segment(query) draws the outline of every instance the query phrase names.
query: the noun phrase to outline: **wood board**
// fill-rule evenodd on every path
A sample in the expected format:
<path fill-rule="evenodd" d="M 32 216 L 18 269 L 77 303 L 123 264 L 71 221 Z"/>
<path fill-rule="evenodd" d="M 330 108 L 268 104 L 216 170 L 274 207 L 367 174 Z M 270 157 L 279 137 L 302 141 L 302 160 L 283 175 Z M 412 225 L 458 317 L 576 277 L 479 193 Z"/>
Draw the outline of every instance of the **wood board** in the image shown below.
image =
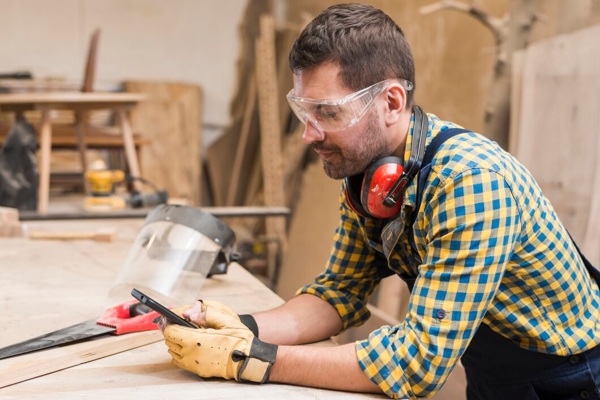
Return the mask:
<path fill-rule="evenodd" d="M 142 168 L 142 177 L 150 181 L 160 189 L 167 190 L 170 198 L 185 199 L 190 205 L 199 206 L 201 197 L 202 163 L 201 159 L 202 141 L 202 119 L 203 99 L 202 90 L 199 86 L 185 83 L 160 81 L 130 81 L 123 83 L 128 92 L 144 93 L 148 98 L 131 111 L 131 120 L 134 130 L 140 133 L 148 143 L 141 148 Z M 144 186 L 145 192 L 153 192 L 152 186 Z"/>
<path fill-rule="evenodd" d="M 513 89 L 513 115 L 510 150 L 532 173 L 541 187 L 552 203 L 561 219 L 592 263 L 600 264 L 599 236 L 600 216 L 600 131 L 600 48 L 600 25 L 536 43 L 516 56 L 519 61 L 515 63 Z"/>

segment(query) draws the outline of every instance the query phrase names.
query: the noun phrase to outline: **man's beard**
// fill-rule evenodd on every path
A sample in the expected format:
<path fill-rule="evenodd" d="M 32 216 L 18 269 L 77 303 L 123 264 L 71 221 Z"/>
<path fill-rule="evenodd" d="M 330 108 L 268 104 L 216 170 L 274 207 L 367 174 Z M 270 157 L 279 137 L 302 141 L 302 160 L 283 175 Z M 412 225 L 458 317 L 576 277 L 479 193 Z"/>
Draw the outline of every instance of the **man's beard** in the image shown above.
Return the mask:
<path fill-rule="evenodd" d="M 340 155 L 341 160 L 335 164 L 327 160 L 323 160 L 323 167 L 326 174 L 333 179 L 341 179 L 364 172 L 372 162 L 386 155 L 385 152 L 386 147 L 379 123 L 379 118 L 376 112 L 370 112 L 367 116 L 367 125 L 362 133 L 358 135 L 356 144 L 351 148 L 347 148 L 342 150 L 338 148 L 333 149 Z M 315 143 L 313 146 L 320 148 L 321 143 Z"/>

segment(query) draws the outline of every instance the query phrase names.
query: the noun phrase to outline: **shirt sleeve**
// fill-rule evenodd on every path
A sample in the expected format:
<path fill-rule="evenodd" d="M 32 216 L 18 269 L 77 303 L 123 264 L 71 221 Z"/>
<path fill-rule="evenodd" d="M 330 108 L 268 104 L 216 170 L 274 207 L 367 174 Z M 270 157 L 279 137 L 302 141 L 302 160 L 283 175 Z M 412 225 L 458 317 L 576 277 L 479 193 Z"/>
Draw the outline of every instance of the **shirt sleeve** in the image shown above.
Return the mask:
<path fill-rule="evenodd" d="M 324 272 L 317 276 L 314 282 L 299 289 L 296 295 L 305 293 L 315 295 L 328 302 L 336 309 L 342 319 L 343 329 L 362 324 L 371 316 L 367 306 L 370 295 L 381 280 L 377 267 L 384 268 L 388 264 L 382 253 L 376 251 L 366 243 L 364 234 L 357 220 L 357 216 L 354 211 L 350 209 L 346 201 L 343 189 L 340 199 L 340 222 L 335 232 L 333 246 Z"/>
<path fill-rule="evenodd" d="M 470 169 L 449 178 L 439 180 L 424 197 L 419 217 L 414 228 L 416 242 L 422 260 L 411 296 L 405 321 L 393 327 L 385 326 L 371 333 L 368 339 L 355 343 L 358 361 L 365 374 L 391 398 L 430 396 L 439 390 L 465 350 L 482 320 L 496 293 L 513 250 L 519 230 L 519 211 L 514 198 L 504 179 L 493 170 Z"/>

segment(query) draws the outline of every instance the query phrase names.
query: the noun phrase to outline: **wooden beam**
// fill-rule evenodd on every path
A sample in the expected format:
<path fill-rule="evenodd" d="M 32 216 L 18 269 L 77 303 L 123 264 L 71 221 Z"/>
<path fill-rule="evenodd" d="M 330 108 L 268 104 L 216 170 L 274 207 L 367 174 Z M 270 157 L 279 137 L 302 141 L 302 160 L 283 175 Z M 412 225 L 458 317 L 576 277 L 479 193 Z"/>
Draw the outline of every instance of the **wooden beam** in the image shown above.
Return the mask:
<path fill-rule="evenodd" d="M 256 80 L 254 76 L 250 76 L 250 80 L 247 95 L 247 100 L 242 121 L 242 125 L 239 139 L 237 145 L 230 178 L 226 201 L 226 205 L 231 206 L 235 205 L 235 200 L 237 196 L 240 183 L 240 178 L 244 157 L 246 153 L 251 124 L 256 106 L 256 97 L 257 95 Z"/>
<path fill-rule="evenodd" d="M 283 168 L 281 138 L 281 125 L 279 120 L 278 91 L 275 50 L 275 23 L 272 15 L 264 14 L 260 20 L 260 35 L 256 42 L 256 76 L 258 91 L 262 166 L 263 178 L 263 198 L 265 206 L 281 206 L 285 204 L 285 200 L 283 180 Z M 285 252 L 286 240 L 285 236 L 286 230 L 286 218 L 268 218 L 266 222 L 266 236 L 279 238 L 279 243 L 269 243 L 268 248 L 268 276 L 272 281 L 276 281 L 278 253 Z"/>

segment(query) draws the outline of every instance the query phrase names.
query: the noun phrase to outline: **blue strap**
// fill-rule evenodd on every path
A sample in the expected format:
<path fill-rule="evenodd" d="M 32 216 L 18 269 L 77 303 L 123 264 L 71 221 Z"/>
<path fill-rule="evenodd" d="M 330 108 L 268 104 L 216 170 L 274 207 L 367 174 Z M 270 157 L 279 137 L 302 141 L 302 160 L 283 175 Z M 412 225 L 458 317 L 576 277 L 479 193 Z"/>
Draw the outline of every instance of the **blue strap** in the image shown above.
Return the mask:
<path fill-rule="evenodd" d="M 408 228 L 409 239 L 414 255 L 418 254 L 412 230 L 412 226 L 416 220 L 422 199 L 423 190 L 429 175 L 431 167 L 431 163 L 439 147 L 447 140 L 459 134 L 469 132 L 469 130 L 458 128 L 454 128 L 439 132 L 437 136 L 433 139 L 427 148 L 423 159 L 423 163 L 419 173 L 418 184 L 415 205 L 410 220 L 410 224 Z M 577 245 L 575 241 L 570 237 L 583 262 L 591 276 L 600 284 L 600 270 L 596 267 L 586 258 Z"/>
<path fill-rule="evenodd" d="M 469 130 L 460 128 L 452 128 L 439 132 L 427 147 L 418 176 L 417 190 L 414 209 L 410 217 L 409 224 L 407 231 L 408 238 L 414 255 L 418 254 L 413 234 L 412 227 L 416 220 L 422 199 L 423 191 L 431 169 L 431 163 L 440 146 L 447 140 L 459 134 L 470 132 Z M 597 268 L 586 258 L 578 247 L 574 240 L 571 239 L 575 247 L 591 276 L 600 284 L 600 269 Z M 394 273 L 388 268 L 381 268 L 380 275 L 383 278 Z M 406 281 L 411 291 L 414 284 L 414 279 L 409 281 Z"/>
<path fill-rule="evenodd" d="M 440 131 L 427 147 L 419 170 L 417 188 L 416 203 L 409 220 L 409 225 L 407 229 L 408 238 L 414 255 L 419 254 L 416 250 L 412 228 L 417 216 L 420 203 L 421 203 L 423 187 L 424 187 L 431 168 L 431 163 L 438 149 L 445 141 L 454 136 L 463 133 L 472 131 L 459 128 L 452 128 L 442 131 Z M 387 265 L 377 266 L 379 276 L 382 278 L 395 274 L 395 271 L 391 270 Z M 407 279 L 403 278 L 411 291 L 414 284 L 415 279 Z"/>
<path fill-rule="evenodd" d="M 414 209 L 410 219 L 411 227 L 416 219 L 422 198 L 422 192 L 429 175 L 431 167 L 431 163 L 441 145 L 450 138 L 462 133 L 472 132 L 461 128 L 452 128 L 446 130 L 440 131 L 427 147 L 419 173 L 417 191 Z"/>
<path fill-rule="evenodd" d="M 414 208 L 409 220 L 409 225 L 407 231 L 410 244 L 414 255 L 418 254 L 412 228 L 416 220 L 422 199 L 423 191 L 431 169 L 431 163 L 440 146 L 447 140 L 459 134 L 466 133 L 472 131 L 460 128 L 452 128 L 446 130 L 440 131 L 427 147 L 423 160 L 422 166 L 419 172 L 417 186 L 417 190 Z"/>

